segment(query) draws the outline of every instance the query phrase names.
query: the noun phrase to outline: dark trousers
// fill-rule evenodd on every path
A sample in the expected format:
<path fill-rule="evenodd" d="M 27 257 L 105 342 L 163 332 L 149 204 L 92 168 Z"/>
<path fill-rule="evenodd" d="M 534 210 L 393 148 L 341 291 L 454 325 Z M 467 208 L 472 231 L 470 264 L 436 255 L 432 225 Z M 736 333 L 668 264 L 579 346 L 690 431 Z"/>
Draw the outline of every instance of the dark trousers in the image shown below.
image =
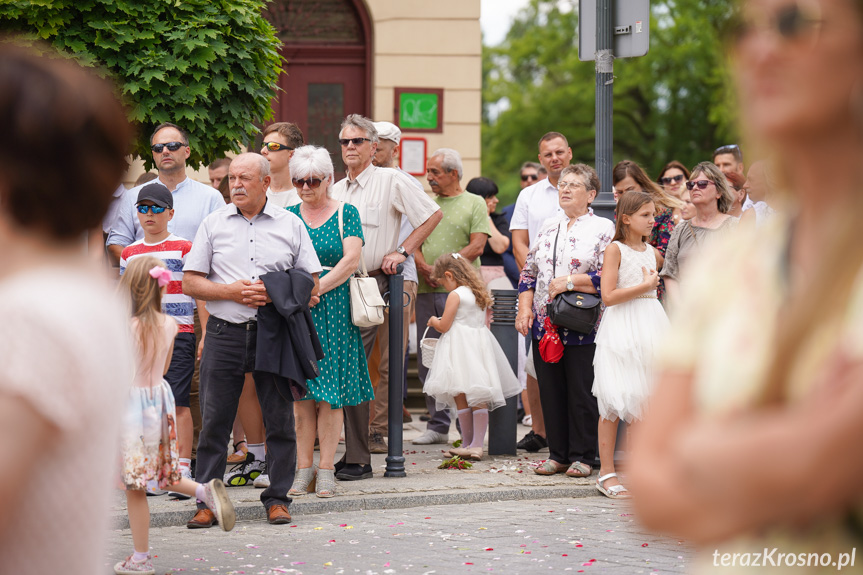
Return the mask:
<path fill-rule="evenodd" d="M 207 333 L 201 361 L 200 401 L 202 413 L 202 426 L 197 451 L 196 480 L 203 483 L 215 478 L 222 478 L 226 467 L 227 447 L 246 373 L 252 372 L 266 430 L 266 463 L 271 485 L 260 496 L 266 509 L 275 504 L 290 505 L 291 499 L 286 495 L 294 479 L 296 464 L 296 438 L 292 403 L 279 393 L 270 375 L 254 372 L 257 332 L 256 328 L 248 329 L 211 316 L 205 329 Z M 205 507 L 199 503 L 198 508 Z"/>
<path fill-rule="evenodd" d="M 428 319 L 442 316 L 448 295 L 447 293 L 423 293 L 417 295 L 416 315 L 418 375 L 423 386 L 429 369 L 422 364 L 422 351 L 419 345 L 427 326 Z M 448 410 L 437 410 L 435 398 L 425 394 L 425 402 L 431 418 L 427 425 L 427 429 L 446 435 L 449 433 L 451 418 Z M 431 327 L 425 337 L 434 338 L 440 337 L 440 333 Z"/>
<path fill-rule="evenodd" d="M 548 363 L 542 360 L 537 340 L 533 339 L 533 351 L 543 415 L 545 419 L 546 435 L 551 459 L 560 464 L 568 464 L 578 461 L 592 466 L 596 457 L 599 412 L 596 399 L 592 393 L 594 374 L 593 364 L 595 344 L 565 346 L 564 357 L 557 363 Z"/>

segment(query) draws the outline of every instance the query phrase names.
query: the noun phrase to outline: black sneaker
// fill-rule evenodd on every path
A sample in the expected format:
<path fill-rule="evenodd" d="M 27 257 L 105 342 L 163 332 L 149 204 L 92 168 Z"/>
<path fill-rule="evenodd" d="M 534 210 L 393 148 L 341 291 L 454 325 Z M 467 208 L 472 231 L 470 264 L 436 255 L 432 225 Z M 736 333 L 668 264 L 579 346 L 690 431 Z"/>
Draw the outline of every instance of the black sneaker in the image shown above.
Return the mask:
<path fill-rule="evenodd" d="M 363 465 L 357 464 L 345 464 L 339 471 L 335 473 L 335 477 L 340 480 L 347 481 L 367 479 L 373 477 L 373 472 L 370 464 Z"/>
<path fill-rule="evenodd" d="M 531 429 L 517 444 L 517 448 L 525 450 L 529 452 L 537 452 L 542 449 L 548 447 L 546 439 L 536 434 Z"/>

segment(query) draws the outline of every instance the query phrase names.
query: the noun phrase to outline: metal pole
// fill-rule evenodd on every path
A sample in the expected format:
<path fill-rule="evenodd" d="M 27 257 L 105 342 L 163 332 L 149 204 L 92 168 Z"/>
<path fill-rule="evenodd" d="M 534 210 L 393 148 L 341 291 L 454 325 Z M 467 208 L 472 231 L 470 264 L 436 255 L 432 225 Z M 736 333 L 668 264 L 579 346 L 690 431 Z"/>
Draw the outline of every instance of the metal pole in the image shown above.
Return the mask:
<path fill-rule="evenodd" d="M 492 308 L 491 332 L 497 340 L 508 359 L 513 373 L 517 373 L 518 349 L 518 336 L 514 327 L 518 301 L 518 290 L 492 290 L 494 301 Z M 489 455 L 517 455 L 517 396 L 507 398 L 507 404 L 489 413 Z"/>
<path fill-rule="evenodd" d="M 613 62 L 614 58 L 613 47 L 613 0 L 596 0 L 596 48 L 595 61 L 596 79 L 595 98 L 596 102 L 595 115 L 595 144 L 596 168 L 601 184 L 601 190 L 592 205 L 594 212 L 609 219 L 613 218 L 614 206 L 612 187 L 613 116 Z"/>
<path fill-rule="evenodd" d="M 388 418 L 388 454 L 386 461 L 385 477 L 406 477 L 403 452 L 403 420 L 404 348 L 403 342 L 404 332 L 404 286 L 403 265 L 399 264 L 397 268 L 397 273 L 389 277 L 389 395 Z"/>

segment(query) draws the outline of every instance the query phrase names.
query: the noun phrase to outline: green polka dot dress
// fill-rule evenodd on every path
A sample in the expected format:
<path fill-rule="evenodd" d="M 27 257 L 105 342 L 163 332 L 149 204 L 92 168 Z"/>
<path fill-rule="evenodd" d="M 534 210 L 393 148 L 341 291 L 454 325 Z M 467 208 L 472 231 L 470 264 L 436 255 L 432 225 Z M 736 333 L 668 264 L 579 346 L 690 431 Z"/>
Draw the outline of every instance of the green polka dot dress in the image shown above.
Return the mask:
<path fill-rule="evenodd" d="M 318 304 L 310 309 L 325 356 L 318 364 L 321 373 L 317 379 L 307 381 L 309 392 L 306 398 L 329 403 L 333 409 L 358 405 L 374 398 L 374 391 L 370 380 L 366 358 L 360 331 L 351 321 L 349 284 L 346 280 L 342 285 L 324 294 Z M 334 268 L 343 256 L 343 249 L 338 226 L 338 212 L 317 228 L 306 226 L 322 266 Z M 343 214 L 344 237 L 354 236 L 364 239 L 358 210 L 350 204 L 345 204 Z M 302 219 L 299 204 L 285 208 Z M 325 270 L 321 274 L 322 279 L 331 270 Z"/>

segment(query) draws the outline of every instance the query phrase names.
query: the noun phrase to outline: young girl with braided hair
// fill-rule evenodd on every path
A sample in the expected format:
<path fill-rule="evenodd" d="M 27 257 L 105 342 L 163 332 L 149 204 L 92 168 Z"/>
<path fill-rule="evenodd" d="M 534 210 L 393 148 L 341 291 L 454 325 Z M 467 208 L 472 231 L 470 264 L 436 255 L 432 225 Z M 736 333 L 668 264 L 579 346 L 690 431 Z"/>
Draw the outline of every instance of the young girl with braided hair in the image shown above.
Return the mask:
<path fill-rule="evenodd" d="M 476 268 L 458 253 L 442 254 L 435 262 L 432 277 L 449 291 L 442 317 L 431 317 L 427 325 L 442 334 L 435 347 L 434 358 L 424 385 L 423 392 L 435 398 L 439 409 L 456 407 L 463 439 L 463 447 L 450 450 L 449 454 L 476 460 L 482 459 L 484 440 L 488 425 L 488 412 L 505 404 L 507 398 L 520 394 L 521 387 L 503 351 L 485 324 L 485 309 L 492 304 L 492 299 Z"/>

